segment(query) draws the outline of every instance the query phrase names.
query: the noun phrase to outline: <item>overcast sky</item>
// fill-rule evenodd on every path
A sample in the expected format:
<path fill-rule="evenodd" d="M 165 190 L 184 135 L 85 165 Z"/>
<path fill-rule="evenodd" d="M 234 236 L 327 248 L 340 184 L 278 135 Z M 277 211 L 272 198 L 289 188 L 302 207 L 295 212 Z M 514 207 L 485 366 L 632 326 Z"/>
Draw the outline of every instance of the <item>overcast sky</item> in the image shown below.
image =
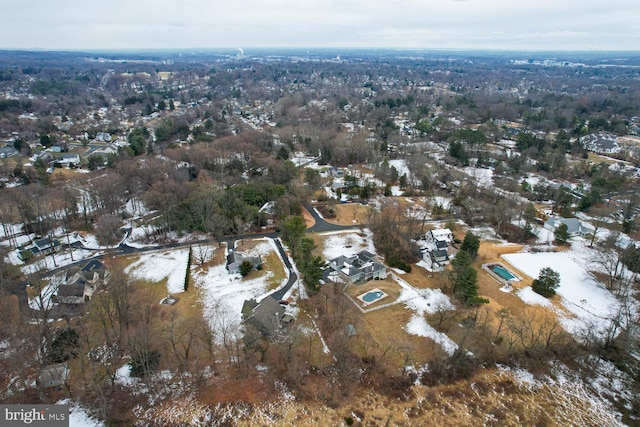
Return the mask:
<path fill-rule="evenodd" d="M 203 48 L 292 47 L 347 47 L 578 50 L 640 50 L 640 0 L 305 0 L 67 0 L 0 0 L 0 48 L 73 49 Z"/>

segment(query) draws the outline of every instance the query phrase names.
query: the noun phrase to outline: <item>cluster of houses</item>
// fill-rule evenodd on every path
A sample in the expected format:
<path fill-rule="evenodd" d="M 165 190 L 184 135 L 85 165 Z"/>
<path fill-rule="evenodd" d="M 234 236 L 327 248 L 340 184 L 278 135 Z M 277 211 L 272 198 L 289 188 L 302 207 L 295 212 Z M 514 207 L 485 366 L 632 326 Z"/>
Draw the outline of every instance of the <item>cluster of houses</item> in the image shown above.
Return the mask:
<path fill-rule="evenodd" d="M 330 282 L 353 283 L 361 283 L 375 279 L 385 279 L 387 275 L 387 269 L 385 265 L 378 261 L 375 255 L 370 252 L 365 250 L 350 256 L 340 256 L 329 261 L 328 266 L 324 274 L 325 280 Z M 277 338 L 286 335 L 287 328 L 293 320 L 292 316 L 285 311 L 284 301 L 278 302 L 272 296 L 268 296 L 259 301 L 254 299 L 246 300 L 241 310 L 243 322 L 252 325 L 264 335 Z M 254 259 L 249 257 L 244 257 L 236 251 L 230 251 L 228 258 L 227 267 L 230 273 L 235 272 L 241 261 Z"/>

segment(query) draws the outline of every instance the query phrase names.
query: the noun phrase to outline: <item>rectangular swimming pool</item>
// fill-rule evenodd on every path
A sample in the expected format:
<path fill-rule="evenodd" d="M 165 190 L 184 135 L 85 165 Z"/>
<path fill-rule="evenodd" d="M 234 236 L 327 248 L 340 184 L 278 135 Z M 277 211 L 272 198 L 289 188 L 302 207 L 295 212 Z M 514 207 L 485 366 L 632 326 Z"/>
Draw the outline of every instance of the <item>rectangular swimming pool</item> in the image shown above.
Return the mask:
<path fill-rule="evenodd" d="M 503 267 L 498 265 L 496 265 L 491 267 L 491 269 L 494 273 L 498 275 L 504 279 L 509 281 L 518 279 L 517 278 L 517 276 L 513 275 L 513 274 Z"/>

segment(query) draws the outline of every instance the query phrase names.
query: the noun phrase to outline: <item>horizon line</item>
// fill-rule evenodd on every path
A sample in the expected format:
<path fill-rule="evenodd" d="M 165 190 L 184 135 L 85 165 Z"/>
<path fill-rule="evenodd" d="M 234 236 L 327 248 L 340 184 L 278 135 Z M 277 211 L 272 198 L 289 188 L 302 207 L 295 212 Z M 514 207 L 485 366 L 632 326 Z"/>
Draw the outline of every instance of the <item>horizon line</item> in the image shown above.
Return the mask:
<path fill-rule="evenodd" d="M 547 49 L 533 48 L 484 48 L 426 47 L 422 48 L 414 47 L 357 47 L 315 46 L 276 46 L 270 47 L 252 46 L 240 47 L 159 47 L 109 48 L 46 48 L 32 47 L 28 48 L 22 47 L 0 47 L 0 52 L 8 51 L 37 52 L 69 52 L 73 53 L 108 52 L 133 52 L 148 51 L 165 52 L 198 51 L 226 50 L 235 51 L 251 49 L 260 50 L 334 50 L 357 51 L 371 50 L 388 51 L 439 51 L 444 52 L 448 51 L 463 52 L 522 52 L 541 53 L 546 52 L 569 53 L 635 53 L 640 54 L 640 49 L 565 49 L 551 48 Z"/>

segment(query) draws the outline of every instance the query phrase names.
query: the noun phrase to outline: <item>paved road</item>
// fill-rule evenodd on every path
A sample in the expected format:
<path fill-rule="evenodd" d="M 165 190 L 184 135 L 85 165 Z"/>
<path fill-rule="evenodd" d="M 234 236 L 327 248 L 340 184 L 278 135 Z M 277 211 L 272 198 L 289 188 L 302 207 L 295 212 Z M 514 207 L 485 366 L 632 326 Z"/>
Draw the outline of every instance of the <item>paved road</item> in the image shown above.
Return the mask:
<path fill-rule="evenodd" d="M 271 294 L 274 299 L 278 301 L 283 299 L 285 295 L 296 282 L 298 278 L 286 253 L 279 239 L 274 239 L 279 252 L 281 255 L 286 268 L 287 268 L 289 273 L 289 277 L 287 283 L 281 288 Z"/>
<path fill-rule="evenodd" d="M 332 224 L 326 221 L 322 218 L 320 216 L 311 204 L 306 204 L 305 206 L 306 208 L 315 220 L 315 225 L 311 227 L 306 230 L 307 233 L 318 232 L 322 232 L 344 230 L 348 230 L 357 229 L 359 225 L 338 225 Z"/>

